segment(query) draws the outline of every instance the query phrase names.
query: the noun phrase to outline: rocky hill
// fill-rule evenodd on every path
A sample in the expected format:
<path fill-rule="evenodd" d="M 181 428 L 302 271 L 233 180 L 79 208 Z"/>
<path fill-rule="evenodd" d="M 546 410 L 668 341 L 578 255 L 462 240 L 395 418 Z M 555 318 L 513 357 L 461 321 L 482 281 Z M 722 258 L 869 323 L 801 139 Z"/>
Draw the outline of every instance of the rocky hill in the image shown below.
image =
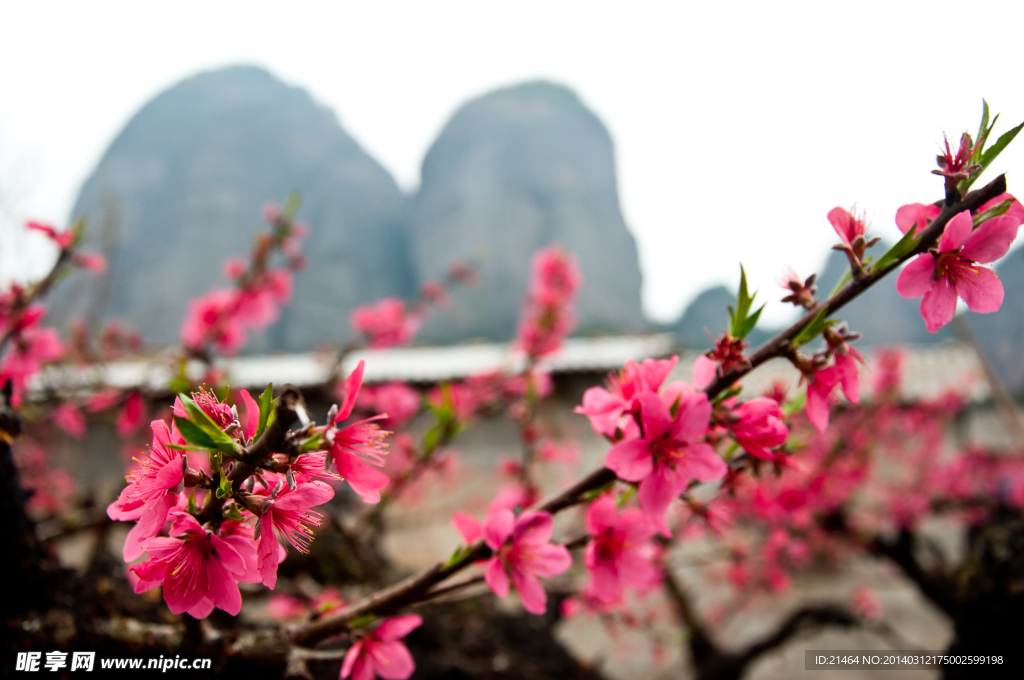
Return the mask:
<path fill-rule="evenodd" d="M 579 257 L 584 283 L 578 305 L 579 329 L 581 333 L 638 330 L 647 327 L 640 310 L 640 274 L 635 243 L 623 221 L 618 200 L 612 139 L 600 121 L 570 90 L 550 83 L 534 82 L 490 93 L 465 105 L 454 115 L 428 153 L 423 164 L 421 189 L 413 201 L 409 225 L 410 253 L 420 280 L 442 276 L 452 257 L 481 261 L 480 284 L 458 293 L 453 309 L 434 318 L 423 330 L 424 339 L 441 342 L 473 337 L 504 339 L 514 334 L 520 299 L 525 292 L 532 252 L 553 242 Z"/>
<path fill-rule="evenodd" d="M 80 273 L 58 289 L 54 315 L 59 322 L 74 316 L 121 317 L 143 332 L 147 340 L 158 345 L 176 342 L 186 301 L 223 282 L 220 274 L 225 257 L 246 253 L 261 223 L 260 208 L 267 203 L 281 203 L 290 191 L 300 190 L 304 200 L 298 217 L 313 227 L 305 247 L 308 269 L 296 277 L 294 301 L 279 323 L 250 345 L 251 351 L 311 349 L 324 341 L 343 339 L 349 334 L 348 313 L 355 305 L 387 295 L 407 295 L 413 290 L 404 232 L 407 202 L 390 175 L 343 131 L 333 113 L 311 99 L 305 91 L 284 84 L 262 69 L 252 67 L 233 67 L 197 75 L 166 90 L 139 111 L 116 138 L 81 191 L 73 215 L 89 218 L 88 240 L 101 244 L 110 262 L 109 274 L 100 281 Z"/>
<path fill-rule="evenodd" d="M 480 286 L 458 292 L 457 304 L 431 321 L 420 338 L 433 342 L 512 337 L 533 251 L 554 241 L 579 256 L 585 282 L 579 305 L 580 332 L 637 330 L 647 327 L 640 313 L 640 275 L 635 244 L 623 222 L 618 203 L 612 143 L 602 123 L 567 89 L 543 82 L 493 92 L 458 110 L 424 160 L 422 189 L 414 198 L 404 197 L 389 174 L 341 129 L 335 116 L 300 89 L 288 86 L 257 67 L 233 67 L 199 74 L 168 89 L 141 109 L 114 141 L 81 191 L 72 217 L 89 217 L 88 240 L 107 254 L 111 267 L 103 279 L 78 274 L 58 289 L 52 317 L 59 323 L 75 317 L 121 317 L 158 345 L 176 342 L 186 301 L 220 284 L 223 259 L 246 252 L 260 223 L 260 208 L 298 189 L 304 196 L 299 218 L 311 225 L 307 270 L 296 277 L 295 299 L 278 323 L 250 344 L 247 351 L 304 350 L 349 338 L 348 315 L 353 306 L 388 296 L 412 296 L 419 282 L 442 275 L 453 258 L 482 261 Z"/>

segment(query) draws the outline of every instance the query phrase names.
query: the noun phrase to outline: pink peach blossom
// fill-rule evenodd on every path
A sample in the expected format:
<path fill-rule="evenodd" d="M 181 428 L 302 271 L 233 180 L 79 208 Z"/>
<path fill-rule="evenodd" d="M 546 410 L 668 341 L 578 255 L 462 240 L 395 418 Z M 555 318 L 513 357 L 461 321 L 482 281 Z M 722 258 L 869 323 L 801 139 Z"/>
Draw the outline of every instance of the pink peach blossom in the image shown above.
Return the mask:
<path fill-rule="evenodd" d="M 658 571 L 650 561 L 654 550 L 650 540 L 656 531 L 641 510 L 628 510 L 618 516 L 615 502 L 609 495 L 603 495 L 589 506 L 586 515 L 586 529 L 593 538 L 587 546 L 584 556 L 584 564 L 591 573 L 592 583 L 588 591 L 603 602 L 613 602 L 621 597 L 623 589 L 628 586 L 643 591 L 650 589 L 659 579 Z"/>
<path fill-rule="evenodd" d="M 354 680 L 372 680 L 377 677 L 387 680 L 405 680 L 411 676 L 415 670 L 415 663 L 406 646 L 399 641 L 421 625 L 423 620 L 420 616 L 411 614 L 383 620 L 376 629 L 359 639 L 347 652 L 342 665 L 340 679 L 345 680 L 350 677 Z"/>
<path fill-rule="evenodd" d="M 196 619 L 206 618 L 216 606 L 232 615 L 238 615 L 242 602 L 237 580 L 246 573 L 245 561 L 232 546 L 218 536 L 207 531 L 190 514 L 175 511 L 169 537 L 150 538 L 144 545 L 149 560 L 130 568 L 139 580 L 135 583 L 134 592 L 140 593 L 159 585 L 163 586 L 164 598 L 172 614 L 188 613 Z"/>
<path fill-rule="evenodd" d="M 638 365 L 631 360 L 627 361 L 622 371 L 609 377 L 607 388 L 593 387 L 585 391 L 582 401 L 582 405 L 575 408 L 574 412 L 588 416 L 595 433 L 614 439 L 616 431 L 631 427 L 627 421 L 631 420 L 627 414 L 637 409 L 639 395 L 647 393 L 657 393 L 665 380 L 678 361 L 678 356 L 673 355 L 670 359 L 661 360 L 647 359 Z"/>
<path fill-rule="evenodd" d="M 1003 286 L 994 271 L 977 265 L 991 263 L 1005 254 L 1016 237 L 1020 220 L 1014 216 L 1004 215 L 990 219 L 974 230 L 970 211 L 964 211 L 951 219 L 941 237 L 936 251 L 921 254 L 902 270 L 897 281 L 897 289 L 901 296 L 908 298 L 923 296 L 920 309 L 929 332 L 934 332 L 951 321 L 955 313 L 957 298 L 963 299 L 972 311 L 983 313 L 995 312 L 1000 308 L 1004 295 Z"/>
<path fill-rule="evenodd" d="M 133 561 L 144 553 L 142 542 L 157 535 L 163 526 L 183 487 L 186 462 L 179 451 L 169 448 L 168 444 L 184 444 L 183 440 L 169 429 L 163 420 L 154 420 L 151 424 L 153 439 L 149 455 L 127 478 L 128 485 L 107 509 L 108 516 L 115 521 L 138 521 L 129 532 L 124 544 L 123 555 L 126 562 Z"/>
<path fill-rule="evenodd" d="M 702 441 L 708 430 L 712 408 L 706 394 L 695 391 L 686 383 L 676 382 L 669 385 L 662 395 L 646 392 L 638 395 L 643 433 L 639 438 L 621 442 L 610 448 L 605 463 L 622 480 L 640 483 L 638 496 L 642 508 L 659 532 L 666 536 L 671 535 L 663 516 L 669 505 L 694 480 L 705 482 L 721 478 L 727 473 L 727 466 L 710 445 Z"/>
<path fill-rule="evenodd" d="M 339 425 L 350 416 L 356 403 L 362 381 L 364 363 L 362 359 L 344 383 L 344 399 L 339 409 L 324 432 L 324 437 L 339 474 L 366 503 L 376 503 L 380 502 L 380 490 L 390 482 L 388 475 L 370 466 L 383 467 L 388 445 L 383 440 L 390 433 L 379 429 L 374 421 L 382 419 L 380 415 L 343 426 Z"/>
<path fill-rule="evenodd" d="M 740 404 L 730 413 L 733 419 L 729 428 L 736 442 L 748 453 L 758 458 L 769 460 L 774 460 L 778 456 L 769 450 L 784 443 L 788 436 L 788 429 L 785 424 L 785 415 L 775 399 L 765 397 L 750 400 Z"/>
<path fill-rule="evenodd" d="M 827 218 L 836 232 L 847 246 L 853 246 L 853 242 L 859 237 L 863 236 L 866 230 L 864 221 L 842 208 L 836 207 L 828 213 Z"/>
<path fill-rule="evenodd" d="M 275 496 L 268 497 L 257 495 L 253 497 L 255 503 L 260 504 L 259 533 L 257 556 L 258 566 L 264 585 L 272 589 L 276 586 L 279 558 L 277 535 L 284 538 L 300 553 L 308 553 L 309 546 L 314 536 L 309 526 L 319 526 L 323 516 L 309 509 L 327 502 L 334 496 L 334 491 L 324 483 L 315 481 L 299 485 L 293 490 L 287 488 Z"/>

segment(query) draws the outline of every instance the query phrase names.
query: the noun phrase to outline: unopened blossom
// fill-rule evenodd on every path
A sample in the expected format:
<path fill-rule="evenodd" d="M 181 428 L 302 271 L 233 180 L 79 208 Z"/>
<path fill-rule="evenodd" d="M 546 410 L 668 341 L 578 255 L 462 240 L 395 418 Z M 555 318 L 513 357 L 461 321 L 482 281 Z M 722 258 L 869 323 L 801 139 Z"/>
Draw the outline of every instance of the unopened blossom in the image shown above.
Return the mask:
<path fill-rule="evenodd" d="M 816 303 L 817 286 L 814 286 L 817 275 L 813 274 L 802 280 L 791 267 L 787 267 L 779 285 L 789 293 L 781 301 L 785 303 L 790 303 L 796 306 L 811 309 Z"/>
<path fill-rule="evenodd" d="M 415 663 L 407 648 L 400 640 L 417 628 L 422 624 L 422 619 L 419 615 L 410 614 L 383 620 L 375 629 L 357 640 L 347 652 L 342 665 L 340 679 L 371 680 L 376 677 L 386 680 L 405 680 L 411 676 L 415 670 Z"/>
<path fill-rule="evenodd" d="M 638 438 L 621 442 L 610 448 L 605 463 L 622 480 L 640 483 L 638 495 L 641 507 L 661 534 L 671 536 L 664 515 L 671 501 L 681 494 L 693 480 L 704 482 L 722 478 L 728 468 L 710 445 L 703 441 L 709 427 L 711 405 L 705 393 L 694 391 L 687 383 L 677 382 L 669 385 L 661 395 L 648 391 L 638 396 L 643 434 Z"/>
<path fill-rule="evenodd" d="M 264 585 L 272 589 L 276 584 L 279 559 L 278 536 L 283 538 L 301 553 L 306 554 L 314 537 L 311 526 L 320 526 L 323 516 L 310 509 L 328 502 L 334 495 L 334 491 L 324 483 L 315 481 L 299 485 L 294 490 L 286 488 L 276 495 L 269 497 L 257 495 L 251 497 L 249 504 L 259 515 L 259 534 L 257 555 L 258 567 Z"/>
<path fill-rule="evenodd" d="M 140 593 L 160 585 L 168 607 L 173 614 L 188 613 L 198 620 L 207 617 L 215 607 L 235 616 L 240 612 L 242 601 L 237 582 L 246 572 L 245 562 L 232 545 L 202 527 L 196 519 L 187 513 L 175 512 L 169 537 L 150 538 L 144 545 L 148 560 L 130 569 L 139 579 L 135 584 L 135 592 Z"/>
<path fill-rule="evenodd" d="M 340 424 L 349 417 L 354 409 L 362 382 L 364 361 L 360 361 L 356 368 L 345 381 L 343 402 L 324 432 L 324 439 L 339 474 L 366 503 L 376 503 L 380 502 L 380 491 L 390 481 L 387 475 L 378 469 L 384 465 L 387 448 L 384 438 L 390 433 L 379 428 L 375 421 L 385 418 L 383 414 L 342 426 Z"/>
<path fill-rule="evenodd" d="M 371 348 L 381 349 L 410 343 L 423 322 L 422 315 L 406 309 L 405 301 L 399 298 L 393 297 L 383 299 L 376 302 L 358 307 L 351 312 L 349 320 L 353 328 L 365 335 Z"/>
<path fill-rule="evenodd" d="M 182 490 L 187 464 L 180 451 L 170 448 L 169 444 L 185 444 L 184 440 L 170 430 L 163 420 L 154 420 L 151 424 L 153 439 L 148 456 L 127 477 L 128 485 L 107 509 L 108 516 L 115 521 L 138 521 L 129 532 L 124 544 L 123 555 L 126 562 L 133 561 L 144 552 L 142 542 L 158 534 Z"/>
<path fill-rule="evenodd" d="M 88 270 L 96 274 L 101 274 L 105 272 L 108 266 L 106 257 L 100 253 L 84 253 L 76 252 L 72 258 L 73 263 L 78 266 Z"/>
<path fill-rule="evenodd" d="M 968 178 L 982 169 L 982 165 L 971 162 L 980 150 L 980 144 L 976 146 L 969 134 L 963 133 L 961 138 L 959 146 L 955 154 L 951 150 L 948 139 L 944 134 L 944 152 L 937 156 L 938 169 L 932 171 L 933 174 L 945 176 L 948 188 L 951 184 L 954 188 L 960 181 Z"/>
<path fill-rule="evenodd" d="M 617 513 L 615 501 L 609 495 L 603 495 L 589 506 L 585 520 L 588 533 L 593 537 L 587 546 L 584 556 L 584 563 L 591 574 L 592 582 L 589 591 L 601 601 L 610 602 L 618 600 L 624 588 L 629 587 L 644 591 L 652 587 L 659 579 L 658 571 L 651 562 L 653 547 L 650 541 L 656 531 L 640 509 L 626 510 L 621 516 Z"/>
<path fill-rule="evenodd" d="M 51 225 L 46 224 L 33 221 L 29 221 L 26 225 L 28 229 L 42 232 L 62 250 L 68 249 L 74 242 L 75 238 L 75 234 L 73 230 L 69 229 L 59 232 Z"/>
<path fill-rule="evenodd" d="M 667 377 L 678 361 L 678 356 L 673 356 L 669 359 L 662 360 L 646 359 L 639 365 L 628 359 L 624 368 L 616 375 L 611 375 L 608 380 L 607 387 L 592 387 L 585 391 L 582 401 L 582 405 L 575 408 L 574 412 L 587 416 L 596 433 L 615 440 L 617 430 L 620 434 L 626 429 L 635 428 L 627 414 L 635 410 L 638 404 L 638 399 L 641 394 L 658 392 Z"/>
<path fill-rule="evenodd" d="M 718 376 L 724 376 L 735 369 L 749 368 L 750 362 L 743 352 L 749 345 L 741 338 L 735 338 L 725 331 L 722 336 L 714 341 L 714 348 L 706 353 L 698 357 L 693 368 L 693 378 L 695 388 L 702 389 L 708 385 Z"/>
<path fill-rule="evenodd" d="M 764 397 L 743 402 L 731 411 L 729 429 L 734 439 L 747 453 L 761 459 L 774 460 L 778 455 L 770 450 L 785 443 L 788 436 L 788 429 L 785 424 L 785 416 L 779 404 L 775 399 Z"/>
<path fill-rule="evenodd" d="M 840 207 L 836 207 L 828 213 L 827 218 L 830 223 L 845 245 L 852 248 L 857 239 L 864 236 L 866 229 L 864 219 L 855 215 Z"/>
<path fill-rule="evenodd" d="M 1016 237 L 1021 220 L 1008 214 L 989 219 L 975 230 L 969 210 L 952 217 L 938 242 L 937 251 L 920 254 L 902 270 L 897 281 L 897 289 L 901 296 L 911 298 L 923 296 L 920 309 L 929 332 L 934 332 L 951 321 L 955 313 L 958 297 L 964 300 L 972 311 L 983 313 L 995 312 L 1000 308 L 1004 295 L 1003 286 L 993 270 L 978 265 L 992 263 L 1005 254 Z"/>

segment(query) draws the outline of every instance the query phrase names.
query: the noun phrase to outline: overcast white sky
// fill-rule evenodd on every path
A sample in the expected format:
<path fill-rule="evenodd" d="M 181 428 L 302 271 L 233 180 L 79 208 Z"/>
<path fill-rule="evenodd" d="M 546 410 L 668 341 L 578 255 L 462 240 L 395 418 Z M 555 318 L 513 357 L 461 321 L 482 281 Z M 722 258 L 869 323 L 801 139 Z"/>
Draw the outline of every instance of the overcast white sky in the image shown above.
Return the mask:
<path fill-rule="evenodd" d="M 64 224 L 81 184 L 120 129 L 145 101 L 196 71 L 239 63 L 261 64 L 335 110 L 343 126 L 408 190 L 416 189 L 422 157 L 449 117 L 468 98 L 527 79 L 545 78 L 571 86 L 607 125 L 615 142 L 622 212 L 640 248 L 645 312 L 657 320 L 673 320 L 691 298 L 711 283 L 734 283 L 742 260 L 754 285 L 778 300 L 775 281 L 786 264 L 805 274 L 817 269 L 835 237 L 824 217 L 833 206 L 856 204 L 870 213 L 876 235 L 896 236 L 893 216 L 899 204 L 940 198 L 942 179 L 929 174 L 942 133 L 976 129 L 983 95 L 1003 116 L 998 132 L 1024 119 L 1024 54 L 1020 45 L 1024 2 L 730 3 L 462 2 L 149 2 L 0 0 L 0 194 L 8 223 L 30 216 Z M 0 266 L 10 271 L 38 246 L 6 229 L 0 233 Z M 1001 158 L 995 171 L 1024 168 L 1023 139 Z M 776 321 L 788 310 L 776 302 L 765 314 Z"/>

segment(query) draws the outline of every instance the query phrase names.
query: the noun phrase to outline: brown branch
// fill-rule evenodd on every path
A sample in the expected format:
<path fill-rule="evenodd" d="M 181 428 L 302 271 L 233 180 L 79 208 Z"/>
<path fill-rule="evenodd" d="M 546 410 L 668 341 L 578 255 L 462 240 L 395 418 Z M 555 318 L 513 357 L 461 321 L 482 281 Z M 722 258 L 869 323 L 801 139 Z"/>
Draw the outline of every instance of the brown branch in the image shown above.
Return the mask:
<path fill-rule="evenodd" d="M 913 581 L 925 596 L 952 618 L 955 618 L 957 606 L 952 583 L 946 574 L 936 571 L 926 571 L 914 555 L 915 537 L 911 531 L 905 529 L 900 531 L 895 540 L 887 540 L 880 537 L 874 539 L 868 546 L 873 553 L 887 557 L 893 561 L 909 579 Z"/>
<path fill-rule="evenodd" d="M 748 357 L 750 364 L 735 368 L 712 381 L 705 389 L 709 396 L 717 395 L 756 367 L 775 357 L 782 356 L 790 349 L 790 342 L 800 334 L 824 310 L 825 316 L 829 316 L 847 304 L 913 256 L 925 252 L 937 242 L 949 220 L 964 210 L 975 210 L 989 200 L 1006 192 L 1005 175 L 1001 175 L 981 189 L 971 192 L 960 201 L 944 207 L 939 214 L 922 233 L 918 244 L 913 250 L 883 269 L 876 269 L 849 283 L 824 302 L 808 310 L 800 320 L 765 343 Z"/>
<path fill-rule="evenodd" d="M 926 250 L 937 241 L 948 220 L 962 211 L 975 209 L 987 201 L 1006 191 L 1005 176 L 1001 175 L 981 189 L 970 193 L 962 201 L 945 207 L 922 234 L 917 247 L 887 267 L 872 272 L 848 284 L 824 303 L 811 309 L 800 320 L 768 342 L 751 355 L 749 367 L 735 369 L 713 381 L 704 391 L 710 396 L 717 395 L 747 373 L 771 358 L 784 354 L 790 346 L 790 341 L 812 322 L 824 308 L 828 315 L 844 306 L 909 258 Z M 492 553 L 482 541 L 476 541 L 462 558 L 446 564 L 436 564 L 392 586 L 372 594 L 333 615 L 292 630 L 291 639 L 298 644 L 314 644 L 346 630 L 349 622 L 364 615 L 389 613 L 419 600 L 435 585 L 479 560 L 487 557 Z M 582 502 L 584 494 L 616 481 L 616 475 L 606 467 L 592 472 L 574 485 L 540 504 L 535 509 L 555 513 Z"/>
<path fill-rule="evenodd" d="M 255 471 L 260 463 L 282 448 L 292 425 L 298 420 L 297 407 L 305 407 L 301 393 L 293 387 L 285 386 L 284 390 L 278 398 L 275 410 L 275 417 L 260 437 L 239 456 L 228 474 L 228 479 L 232 481 L 234 490 L 238 491 L 247 478 Z M 198 517 L 199 523 L 213 522 L 217 523 L 222 519 L 221 511 L 228 498 L 218 498 L 215 493 L 210 493 Z"/>

